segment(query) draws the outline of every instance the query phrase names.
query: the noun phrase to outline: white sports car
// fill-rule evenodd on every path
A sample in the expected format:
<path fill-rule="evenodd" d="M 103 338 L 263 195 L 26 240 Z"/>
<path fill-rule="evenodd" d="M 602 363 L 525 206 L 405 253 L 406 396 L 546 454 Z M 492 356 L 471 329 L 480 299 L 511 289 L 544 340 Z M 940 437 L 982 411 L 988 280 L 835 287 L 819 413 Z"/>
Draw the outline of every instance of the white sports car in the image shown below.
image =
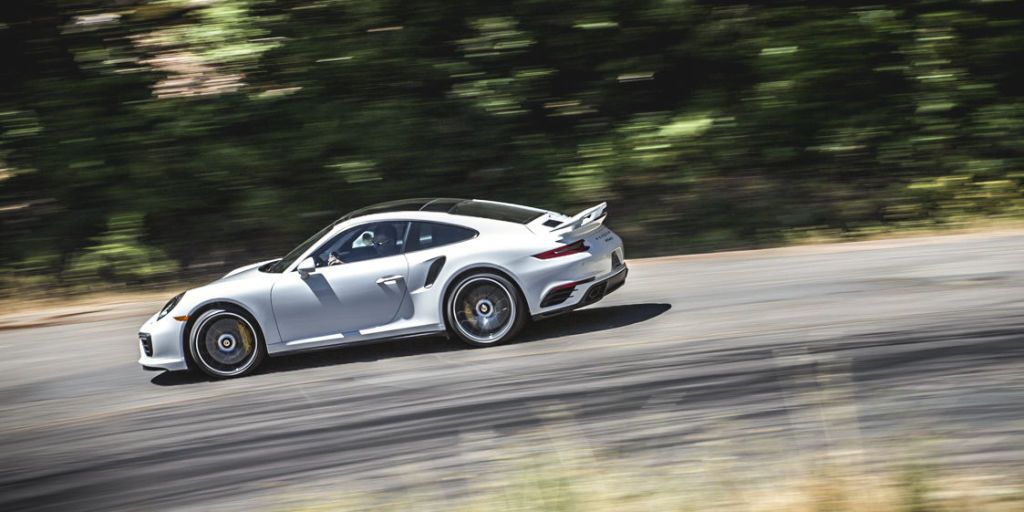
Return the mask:
<path fill-rule="evenodd" d="M 186 370 L 194 367 L 213 377 L 233 377 L 249 374 L 269 355 L 397 338 L 451 333 L 474 347 L 493 345 L 513 338 L 528 321 L 566 312 L 597 301 L 623 284 L 627 274 L 621 239 L 603 224 L 606 213 L 605 202 L 571 217 L 545 210 L 499 202 L 442 198 L 404 200 L 375 205 L 346 214 L 311 237 L 282 258 L 240 267 L 215 282 L 179 294 L 145 322 L 140 331 L 140 363 L 146 369 Z"/>

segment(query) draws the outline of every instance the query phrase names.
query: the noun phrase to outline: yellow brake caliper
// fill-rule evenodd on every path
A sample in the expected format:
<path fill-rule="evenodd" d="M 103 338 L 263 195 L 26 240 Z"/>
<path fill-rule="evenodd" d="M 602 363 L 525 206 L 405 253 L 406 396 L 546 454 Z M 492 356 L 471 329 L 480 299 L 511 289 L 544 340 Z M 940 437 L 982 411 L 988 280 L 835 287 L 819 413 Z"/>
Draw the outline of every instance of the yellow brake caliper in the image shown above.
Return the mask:
<path fill-rule="evenodd" d="M 239 332 L 241 333 L 243 346 L 247 354 L 251 352 L 253 348 L 254 344 L 254 338 L 252 333 L 243 323 L 239 321 L 238 324 Z"/>
<path fill-rule="evenodd" d="M 477 328 L 477 322 L 472 307 L 467 301 L 464 305 L 464 313 L 467 321 L 475 328 Z"/>

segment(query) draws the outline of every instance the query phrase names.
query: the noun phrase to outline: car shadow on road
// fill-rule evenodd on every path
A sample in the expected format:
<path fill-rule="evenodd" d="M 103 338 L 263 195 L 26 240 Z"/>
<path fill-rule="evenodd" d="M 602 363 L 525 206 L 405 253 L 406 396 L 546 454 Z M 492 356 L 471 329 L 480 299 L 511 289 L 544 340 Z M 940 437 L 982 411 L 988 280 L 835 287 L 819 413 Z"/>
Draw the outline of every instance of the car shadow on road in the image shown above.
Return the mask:
<path fill-rule="evenodd" d="M 527 343 L 557 337 L 579 335 L 624 327 L 649 320 L 670 310 L 672 305 L 664 303 L 643 303 L 613 306 L 595 307 L 579 310 L 533 323 L 511 344 Z"/>
<path fill-rule="evenodd" d="M 369 362 L 386 359 L 473 349 L 466 344 L 440 336 L 376 342 L 369 344 L 346 346 L 269 358 L 265 360 L 258 374 L 283 372 L 357 362 Z M 581 335 L 629 326 L 655 318 L 671 309 L 671 305 L 663 303 L 642 303 L 636 304 L 596 307 L 576 311 L 531 324 L 511 345 L 531 343 L 558 337 Z M 151 383 L 161 386 L 173 386 L 212 381 L 198 372 L 163 372 L 151 379 Z"/>

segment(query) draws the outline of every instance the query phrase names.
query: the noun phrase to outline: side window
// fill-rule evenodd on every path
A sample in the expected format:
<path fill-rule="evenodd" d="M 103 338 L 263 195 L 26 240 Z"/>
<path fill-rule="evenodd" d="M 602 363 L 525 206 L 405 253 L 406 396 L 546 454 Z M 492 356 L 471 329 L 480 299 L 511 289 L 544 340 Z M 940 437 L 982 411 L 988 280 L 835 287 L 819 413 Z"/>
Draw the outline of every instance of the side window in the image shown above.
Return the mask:
<path fill-rule="evenodd" d="M 413 222 L 408 237 L 406 251 L 410 252 L 461 242 L 475 237 L 479 234 L 474 230 L 453 225 L 427 222 Z"/>
<path fill-rule="evenodd" d="M 316 265 L 320 267 L 349 263 L 396 255 L 402 253 L 409 222 L 387 222 L 369 223 L 344 231 L 316 250 L 313 255 Z"/>

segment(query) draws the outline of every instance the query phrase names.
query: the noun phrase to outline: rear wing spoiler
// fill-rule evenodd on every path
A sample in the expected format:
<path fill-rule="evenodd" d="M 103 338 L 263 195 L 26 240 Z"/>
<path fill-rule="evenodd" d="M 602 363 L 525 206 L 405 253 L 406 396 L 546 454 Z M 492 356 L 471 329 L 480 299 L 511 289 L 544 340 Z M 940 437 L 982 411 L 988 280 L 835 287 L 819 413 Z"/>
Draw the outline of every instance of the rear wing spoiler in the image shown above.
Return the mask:
<path fill-rule="evenodd" d="M 573 217 L 552 228 L 552 232 L 563 234 L 571 234 L 576 235 L 591 231 L 601 225 L 606 217 L 607 202 L 602 203 L 582 211 Z"/>

